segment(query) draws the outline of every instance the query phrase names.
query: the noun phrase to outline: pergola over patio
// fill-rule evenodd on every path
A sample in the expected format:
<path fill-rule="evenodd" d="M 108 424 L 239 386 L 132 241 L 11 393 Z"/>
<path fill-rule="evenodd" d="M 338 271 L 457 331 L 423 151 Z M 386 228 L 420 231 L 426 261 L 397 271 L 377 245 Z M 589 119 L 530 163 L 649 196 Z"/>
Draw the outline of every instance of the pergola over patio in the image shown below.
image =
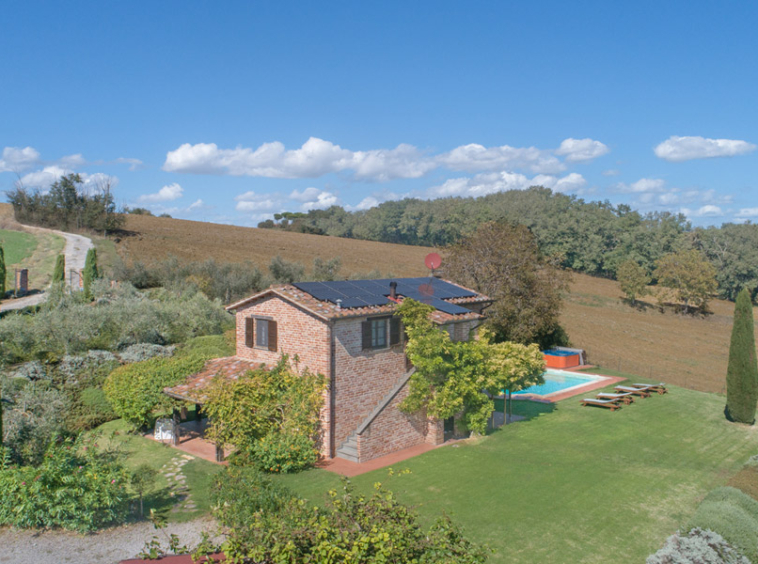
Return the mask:
<path fill-rule="evenodd" d="M 260 363 L 241 359 L 237 357 L 225 357 L 210 360 L 206 363 L 201 371 L 187 377 L 183 383 L 170 387 L 164 388 L 164 393 L 175 399 L 193 403 L 197 406 L 196 418 L 199 422 L 202 405 L 207 401 L 206 389 L 216 377 L 220 377 L 228 381 L 236 380 L 249 371 L 259 369 L 266 366 Z M 174 409 L 172 415 L 173 428 L 172 439 L 172 444 L 176 446 L 180 444 L 180 415 L 178 410 Z M 224 455 L 223 448 L 216 444 L 216 460 L 219 462 L 223 461 Z"/>

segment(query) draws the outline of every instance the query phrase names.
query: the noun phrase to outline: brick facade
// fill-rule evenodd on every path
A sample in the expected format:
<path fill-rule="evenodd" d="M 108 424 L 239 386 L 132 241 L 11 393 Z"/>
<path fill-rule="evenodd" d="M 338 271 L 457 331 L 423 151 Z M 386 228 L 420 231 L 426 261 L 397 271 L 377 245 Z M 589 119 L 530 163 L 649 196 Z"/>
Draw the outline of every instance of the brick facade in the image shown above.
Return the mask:
<path fill-rule="evenodd" d="M 347 438 L 358 429 L 377 408 L 382 405 L 407 373 L 408 367 L 403 344 L 370 350 L 363 350 L 362 324 L 368 317 L 325 319 L 276 293 L 264 293 L 236 308 L 236 354 L 239 358 L 269 365 L 276 364 L 282 354 L 297 355 L 300 367 L 325 375 L 329 381 L 329 389 L 325 394 L 322 412 L 322 455 L 331 459 Z M 404 414 L 397 406 L 407 395 L 409 387 L 406 383 L 374 418 L 357 438 L 360 462 L 423 443 L 440 444 L 444 441 L 443 421 L 428 419 L 424 414 Z M 254 346 L 246 337 L 246 319 L 251 318 L 275 320 L 277 327 L 277 350 Z M 476 319 L 447 324 L 446 328 L 454 340 L 466 340 L 477 324 Z"/>
<path fill-rule="evenodd" d="M 289 354 L 292 361 L 297 354 L 298 366 L 301 370 L 307 367 L 311 372 L 323 374 L 331 380 L 330 357 L 330 346 L 331 342 L 329 325 L 314 315 L 275 295 L 268 295 L 247 304 L 236 311 L 236 356 L 243 359 L 273 365 L 278 362 L 282 354 Z M 277 350 L 273 351 L 263 348 L 246 346 L 246 321 L 247 317 L 269 318 L 277 322 Z M 321 416 L 322 423 L 321 448 L 322 455 L 332 458 L 331 422 L 331 413 L 329 407 L 329 391 L 327 390 Z"/>

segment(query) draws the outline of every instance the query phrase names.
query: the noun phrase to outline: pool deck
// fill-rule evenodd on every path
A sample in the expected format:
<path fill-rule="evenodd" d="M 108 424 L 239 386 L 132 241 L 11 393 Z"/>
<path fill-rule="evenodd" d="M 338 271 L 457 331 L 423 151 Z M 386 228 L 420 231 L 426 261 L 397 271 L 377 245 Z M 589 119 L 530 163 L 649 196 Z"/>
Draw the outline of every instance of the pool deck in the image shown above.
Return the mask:
<path fill-rule="evenodd" d="M 628 379 L 621 377 L 598 375 L 594 375 L 603 378 L 597 381 L 591 382 L 585 385 L 577 386 L 572 387 L 564 391 L 560 391 L 545 395 L 529 394 L 521 394 L 513 395 L 511 399 L 518 400 L 526 400 L 544 403 L 555 403 L 564 399 L 588 393 L 611 385 L 615 385 Z M 577 372 L 594 368 L 594 365 L 583 365 L 560 370 L 570 372 Z M 594 374 L 582 372 L 583 374 L 592 375 Z"/>

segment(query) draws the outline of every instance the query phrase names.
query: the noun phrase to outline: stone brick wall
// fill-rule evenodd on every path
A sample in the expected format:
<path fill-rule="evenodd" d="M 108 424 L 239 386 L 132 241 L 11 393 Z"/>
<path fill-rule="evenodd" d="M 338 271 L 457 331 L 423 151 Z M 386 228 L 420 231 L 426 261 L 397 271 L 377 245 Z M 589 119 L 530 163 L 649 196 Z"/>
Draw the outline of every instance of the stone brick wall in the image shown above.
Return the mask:
<path fill-rule="evenodd" d="M 272 365 L 279 361 L 281 354 L 289 354 L 291 359 L 298 354 L 300 371 L 306 367 L 312 372 L 321 373 L 330 379 L 330 345 L 329 324 L 291 303 L 275 295 L 268 295 L 246 305 L 236 312 L 236 357 Z M 246 346 L 245 331 L 245 319 L 252 316 L 269 317 L 277 322 L 277 351 Z M 324 396 L 325 400 L 324 407 L 321 412 L 322 428 L 322 444 L 321 451 L 324 456 L 331 457 L 330 448 L 330 434 L 329 391 Z"/>
<path fill-rule="evenodd" d="M 334 437 L 336 449 L 356 429 L 381 401 L 395 386 L 406 371 L 406 362 L 403 344 L 389 348 L 363 351 L 361 324 L 367 318 L 338 319 L 334 324 L 335 340 L 335 390 Z"/>
<path fill-rule="evenodd" d="M 358 449 L 361 462 L 424 443 L 426 439 L 428 427 L 428 421 L 424 414 L 405 414 L 398 409 L 398 405 L 408 395 L 408 385 L 406 384 L 393 399 L 358 438 Z"/>

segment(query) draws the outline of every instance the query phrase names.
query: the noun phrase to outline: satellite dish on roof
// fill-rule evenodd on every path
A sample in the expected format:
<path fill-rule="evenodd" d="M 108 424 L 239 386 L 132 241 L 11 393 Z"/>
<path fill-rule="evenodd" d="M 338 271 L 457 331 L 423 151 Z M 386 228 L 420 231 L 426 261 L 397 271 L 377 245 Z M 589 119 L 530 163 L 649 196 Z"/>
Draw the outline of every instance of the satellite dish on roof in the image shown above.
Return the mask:
<path fill-rule="evenodd" d="M 439 254 L 433 252 L 428 254 L 425 258 L 425 264 L 430 270 L 434 271 L 435 269 L 440 267 L 441 263 L 441 258 Z"/>

